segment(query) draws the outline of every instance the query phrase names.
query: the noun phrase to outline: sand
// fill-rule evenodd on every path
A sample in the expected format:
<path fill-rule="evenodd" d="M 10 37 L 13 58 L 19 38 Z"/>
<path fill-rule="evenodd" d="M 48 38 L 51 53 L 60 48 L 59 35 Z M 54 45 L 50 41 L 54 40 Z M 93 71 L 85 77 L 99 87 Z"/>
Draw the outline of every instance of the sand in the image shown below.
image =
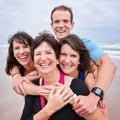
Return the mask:
<path fill-rule="evenodd" d="M 21 115 L 24 103 L 24 98 L 21 96 L 15 93 L 12 88 L 12 84 L 11 77 L 6 75 L 4 71 L 5 67 L 6 61 L 7 52 L 3 51 L 0 51 L 0 83 L 0 120 L 19 120 Z M 119 120 L 120 108 L 120 103 L 119 105 L 120 97 L 119 89 L 120 87 L 120 70 L 119 63 L 120 65 L 120 61 L 117 57 L 117 59 L 113 59 L 118 68 L 115 75 L 114 79 L 110 87 L 107 92 L 106 96 L 108 109 L 109 110 L 110 120 Z M 107 72 L 106 73 L 107 75 Z"/>

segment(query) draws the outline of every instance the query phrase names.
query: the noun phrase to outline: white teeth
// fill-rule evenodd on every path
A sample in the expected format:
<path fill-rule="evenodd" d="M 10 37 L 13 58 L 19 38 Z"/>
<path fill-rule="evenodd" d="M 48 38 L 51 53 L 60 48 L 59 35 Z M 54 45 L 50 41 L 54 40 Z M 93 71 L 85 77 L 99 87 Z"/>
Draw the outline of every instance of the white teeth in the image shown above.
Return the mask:
<path fill-rule="evenodd" d="M 64 33 L 64 31 L 57 31 L 60 33 Z"/>
<path fill-rule="evenodd" d="M 50 64 L 48 63 L 46 64 L 40 64 L 41 66 L 48 65 Z"/>
<path fill-rule="evenodd" d="M 23 59 L 28 57 L 27 56 L 22 56 L 19 58 Z"/>
<path fill-rule="evenodd" d="M 71 67 L 71 65 L 67 66 L 69 65 L 65 65 L 63 66 L 67 69 L 70 69 Z"/>
<path fill-rule="evenodd" d="M 65 66 L 66 69 L 68 69 L 72 67 Z"/>
<path fill-rule="evenodd" d="M 41 67 L 47 67 L 51 64 L 48 63 L 46 64 L 40 64 Z"/>
<path fill-rule="evenodd" d="M 56 32 L 60 33 L 64 33 L 66 31 L 64 30 L 59 30 Z"/>

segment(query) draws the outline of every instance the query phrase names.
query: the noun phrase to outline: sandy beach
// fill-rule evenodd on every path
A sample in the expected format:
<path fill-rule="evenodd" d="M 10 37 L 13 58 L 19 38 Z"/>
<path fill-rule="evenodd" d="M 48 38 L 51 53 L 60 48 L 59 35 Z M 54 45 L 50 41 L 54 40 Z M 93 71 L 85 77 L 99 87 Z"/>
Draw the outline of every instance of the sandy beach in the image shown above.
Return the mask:
<path fill-rule="evenodd" d="M 0 50 L 0 57 L 1 55 L 0 62 L 0 119 L 3 120 L 19 120 L 20 118 L 21 113 L 23 108 L 24 102 L 24 100 L 22 96 L 16 94 L 12 89 L 12 84 L 11 77 L 6 75 L 4 71 L 6 62 L 7 50 L 6 52 L 2 50 L 1 52 Z M 119 105 L 120 97 L 119 89 L 120 87 L 120 59 L 116 58 L 113 58 L 113 60 L 117 66 L 118 68 L 115 75 L 114 80 L 111 85 L 106 95 L 108 110 L 109 110 L 110 120 L 119 120 L 120 108 L 120 103 Z M 107 70 L 106 73 L 107 75 Z"/>

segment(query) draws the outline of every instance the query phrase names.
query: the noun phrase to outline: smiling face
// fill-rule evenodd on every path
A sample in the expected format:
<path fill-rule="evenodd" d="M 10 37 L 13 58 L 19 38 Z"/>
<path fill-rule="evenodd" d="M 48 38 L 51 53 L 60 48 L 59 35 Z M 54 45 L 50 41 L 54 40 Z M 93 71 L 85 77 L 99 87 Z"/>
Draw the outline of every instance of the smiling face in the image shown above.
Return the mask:
<path fill-rule="evenodd" d="M 60 10 L 56 10 L 53 14 L 52 16 L 52 20 L 53 20 L 51 24 L 51 26 L 55 34 L 58 41 L 62 38 L 67 37 L 65 36 L 69 35 L 74 25 L 74 24 L 75 23 L 71 22 L 71 18 L 70 13 L 69 11 Z"/>
<path fill-rule="evenodd" d="M 29 65 L 31 62 L 32 61 L 31 56 L 31 52 L 30 47 L 28 43 L 25 44 L 17 41 L 18 40 L 14 40 L 13 43 L 13 52 L 14 56 L 16 59 L 23 67 L 28 66 L 29 66 Z"/>
<path fill-rule="evenodd" d="M 68 44 L 64 44 L 61 48 L 59 62 L 60 66 L 62 70 L 65 74 L 73 77 L 77 77 L 78 75 L 78 70 L 77 70 L 79 63 L 80 65 L 79 59 L 80 61 L 80 57 L 79 53 L 72 49 Z"/>
<path fill-rule="evenodd" d="M 36 68 L 42 75 L 50 73 L 54 71 L 57 67 L 58 61 L 56 57 L 55 53 L 52 47 L 46 42 L 42 42 L 34 51 L 34 64 Z"/>

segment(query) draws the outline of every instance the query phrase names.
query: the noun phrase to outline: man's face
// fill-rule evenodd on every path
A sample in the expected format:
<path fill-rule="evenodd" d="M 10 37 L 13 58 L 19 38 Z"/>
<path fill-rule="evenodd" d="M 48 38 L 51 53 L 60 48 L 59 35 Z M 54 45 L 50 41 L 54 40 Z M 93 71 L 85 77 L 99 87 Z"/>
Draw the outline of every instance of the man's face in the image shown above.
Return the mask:
<path fill-rule="evenodd" d="M 74 25 L 73 21 L 71 24 L 71 18 L 70 20 L 71 17 L 69 11 L 57 10 L 53 13 L 52 19 L 53 17 L 53 20 L 51 24 L 52 30 L 53 28 L 54 34 L 55 34 L 58 41 L 62 38 L 63 38 L 70 34 L 71 31 Z"/>

